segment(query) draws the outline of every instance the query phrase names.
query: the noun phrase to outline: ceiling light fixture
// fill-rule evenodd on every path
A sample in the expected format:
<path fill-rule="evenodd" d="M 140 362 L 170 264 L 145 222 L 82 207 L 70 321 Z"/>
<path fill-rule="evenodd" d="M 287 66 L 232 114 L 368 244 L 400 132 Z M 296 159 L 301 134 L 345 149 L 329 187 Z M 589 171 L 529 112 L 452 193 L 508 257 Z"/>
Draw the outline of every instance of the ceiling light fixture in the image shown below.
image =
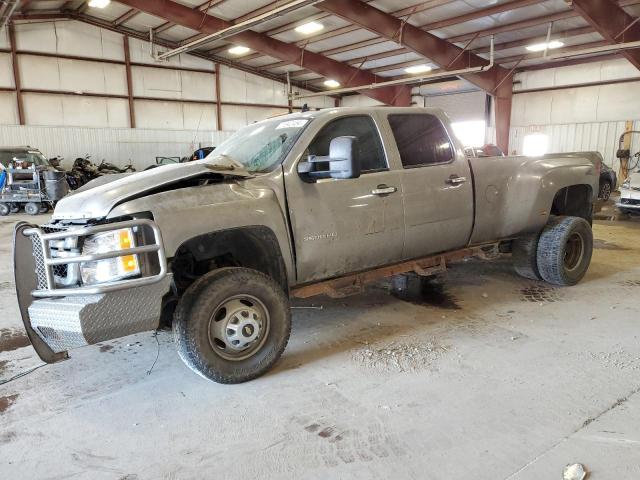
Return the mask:
<path fill-rule="evenodd" d="M 563 42 L 555 40 L 552 41 L 534 44 L 527 46 L 526 49 L 532 52 L 538 52 L 543 51 L 549 49 L 556 49 L 565 46 Z"/>
<path fill-rule="evenodd" d="M 338 81 L 331 79 L 324 81 L 324 85 L 330 88 L 336 88 L 340 86 L 340 84 Z"/>
<path fill-rule="evenodd" d="M 307 23 L 306 23 L 295 28 L 295 31 L 302 34 L 309 35 L 317 32 L 325 28 L 322 23 L 312 21 Z"/>
<path fill-rule="evenodd" d="M 102 9 L 106 7 L 110 4 L 110 0 L 89 0 L 88 5 L 89 7 L 98 8 Z"/>
<path fill-rule="evenodd" d="M 416 74 L 428 72 L 432 70 L 432 67 L 428 65 L 424 64 L 419 64 L 421 65 L 416 65 L 405 68 L 405 72 L 409 74 Z"/>
<path fill-rule="evenodd" d="M 247 47 L 243 46 L 234 46 L 228 50 L 228 52 L 234 55 L 242 55 L 247 53 L 251 50 Z"/>

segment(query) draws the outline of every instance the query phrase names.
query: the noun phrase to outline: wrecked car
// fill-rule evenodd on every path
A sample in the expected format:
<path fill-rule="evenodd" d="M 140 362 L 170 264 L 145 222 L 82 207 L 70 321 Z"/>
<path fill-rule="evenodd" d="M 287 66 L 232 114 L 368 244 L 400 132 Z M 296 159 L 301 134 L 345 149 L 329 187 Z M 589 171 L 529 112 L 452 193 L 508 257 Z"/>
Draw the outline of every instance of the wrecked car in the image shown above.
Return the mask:
<path fill-rule="evenodd" d="M 474 256 L 488 258 L 511 253 L 517 274 L 564 286 L 578 283 L 586 273 L 592 254 L 591 208 L 597 195 L 601 156 L 597 153 L 561 154 L 538 157 L 504 157 L 466 158 L 445 114 L 438 109 L 385 107 L 360 109 L 339 108 L 293 114 L 258 122 L 238 131 L 203 160 L 159 168 L 101 182 L 59 201 L 49 224 L 17 224 L 14 236 L 15 281 L 22 318 L 34 348 L 46 363 L 67 359 L 69 349 L 158 328 L 161 316 L 171 318 L 177 351 L 187 365 L 203 377 L 226 384 L 247 381 L 267 372 L 283 353 L 291 330 L 290 298 L 324 294 L 340 297 L 359 292 L 370 280 L 410 272 L 427 275 L 444 270 L 446 263 Z"/>

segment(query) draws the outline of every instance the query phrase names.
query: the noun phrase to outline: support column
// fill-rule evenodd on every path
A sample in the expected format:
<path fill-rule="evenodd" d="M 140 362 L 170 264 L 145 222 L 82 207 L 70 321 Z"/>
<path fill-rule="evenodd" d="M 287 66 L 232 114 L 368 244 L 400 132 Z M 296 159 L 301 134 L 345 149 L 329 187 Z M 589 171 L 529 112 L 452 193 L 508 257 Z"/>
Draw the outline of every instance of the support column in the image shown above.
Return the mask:
<path fill-rule="evenodd" d="M 136 128 L 135 109 L 133 94 L 130 55 L 129 38 L 126 34 L 123 39 L 124 51 L 125 64 L 127 85 L 127 91 L 129 111 L 130 124 L 130 128 Z"/>
<path fill-rule="evenodd" d="M 219 63 L 215 63 L 215 83 L 216 105 L 216 119 L 217 129 L 222 132 L 222 118 L 221 87 L 221 67 Z"/>
<path fill-rule="evenodd" d="M 510 122 L 511 119 L 513 79 L 511 73 L 508 78 L 502 80 L 499 85 L 493 96 L 494 102 L 494 108 L 496 135 L 496 144 L 506 155 L 510 155 L 509 148 Z"/>
<path fill-rule="evenodd" d="M 21 84 L 21 80 L 16 51 L 15 27 L 13 22 L 9 21 L 8 27 L 10 46 L 15 88 L 19 125 L 25 125 L 25 120 Z"/>
<path fill-rule="evenodd" d="M 618 185 L 620 185 L 628 178 L 629 170 L 628 166 L 629 164 L 629 158 L 624 159 L 620 159 Z M 626 135 L 623 140 L 622 148 L 625 149 L 630 150 L 631 147 L 632 135 Z M 633 130 L 633 121 L 625 121 L 625 132 Z"/>

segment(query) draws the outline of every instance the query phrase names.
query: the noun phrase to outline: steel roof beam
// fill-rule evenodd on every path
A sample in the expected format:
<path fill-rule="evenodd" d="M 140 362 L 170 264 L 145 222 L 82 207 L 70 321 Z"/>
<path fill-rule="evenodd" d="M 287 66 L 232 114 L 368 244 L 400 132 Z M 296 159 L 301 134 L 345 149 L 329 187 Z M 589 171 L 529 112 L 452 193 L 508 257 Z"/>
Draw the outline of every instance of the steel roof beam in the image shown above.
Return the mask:
<path fill-rule="evenodd" d="M 357 69 L 316 53 L 304 50 L 294 45 L 280 41 L 263 34 L 248 30 L 232 37 L 234 42 L 291 64 L 296 64 L 315 72 L 327 78 L 333 79 L 345 86 L 367 85 L 376 82 L 376 76 L 368 72 Z M 232 23 L 208 14 L 197 11 L 171 0 L 119 0 L 119 2 L 147 13 L 188 28 L 207 34 L 214 33 L 232 26 Z M 364 91 L 365 95 L 387 104 L 394 105 L 410 105 L 410 88 L 404 85 Z"/>
<path fill-rule="evenodd" d="M 573 0 L 572 4 L 572 8 L 577 12 L 599 33 L 610 43 L 619 43 L 640 41 L 640 22 L 635 18 L 623 10 L 616 2 L 609 0 Z M 621 51 L 622 55 L 638 69 L 640 69 L 640 49 Z"/>

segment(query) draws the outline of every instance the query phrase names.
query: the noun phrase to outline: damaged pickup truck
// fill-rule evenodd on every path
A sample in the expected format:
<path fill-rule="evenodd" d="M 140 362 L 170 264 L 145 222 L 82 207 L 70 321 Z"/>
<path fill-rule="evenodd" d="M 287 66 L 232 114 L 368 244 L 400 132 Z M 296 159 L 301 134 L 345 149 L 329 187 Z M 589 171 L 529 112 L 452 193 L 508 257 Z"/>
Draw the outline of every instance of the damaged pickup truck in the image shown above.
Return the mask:
<path fill-rule="evenodd" d="M 338 108 L 289 115 L 259 122 L 241 129 L 203 160 L 93 182 L 58 203 L 50 223 L 43 225 L 17 224 L 14 236 L 15 281 L 21 314 L 31 342 L 44 362 L 66 359 L 68 349 L 158 328 L 161 317 L 172 321 L 177 351 L 188 366 L 204 377 L 221 383 L 237 383 L 255 378 L 271 368 L 284 351 L 291 329 L 290 298 L 325 294 L 340 296 L 358 292 L 369 280 L 411 272 L 427 275 L 444 270 L 446 263 L 473 256 L 488 257 L 511 253 L 518 274 L 558 285 L 574 285 L 585 275 L 592 255 L 591 207 L 597 195 L 601 158 L 598 153 L 562 154 L 532 158 L 510 157 L 467 158 L 441 110 L 417 108 Z"/>

